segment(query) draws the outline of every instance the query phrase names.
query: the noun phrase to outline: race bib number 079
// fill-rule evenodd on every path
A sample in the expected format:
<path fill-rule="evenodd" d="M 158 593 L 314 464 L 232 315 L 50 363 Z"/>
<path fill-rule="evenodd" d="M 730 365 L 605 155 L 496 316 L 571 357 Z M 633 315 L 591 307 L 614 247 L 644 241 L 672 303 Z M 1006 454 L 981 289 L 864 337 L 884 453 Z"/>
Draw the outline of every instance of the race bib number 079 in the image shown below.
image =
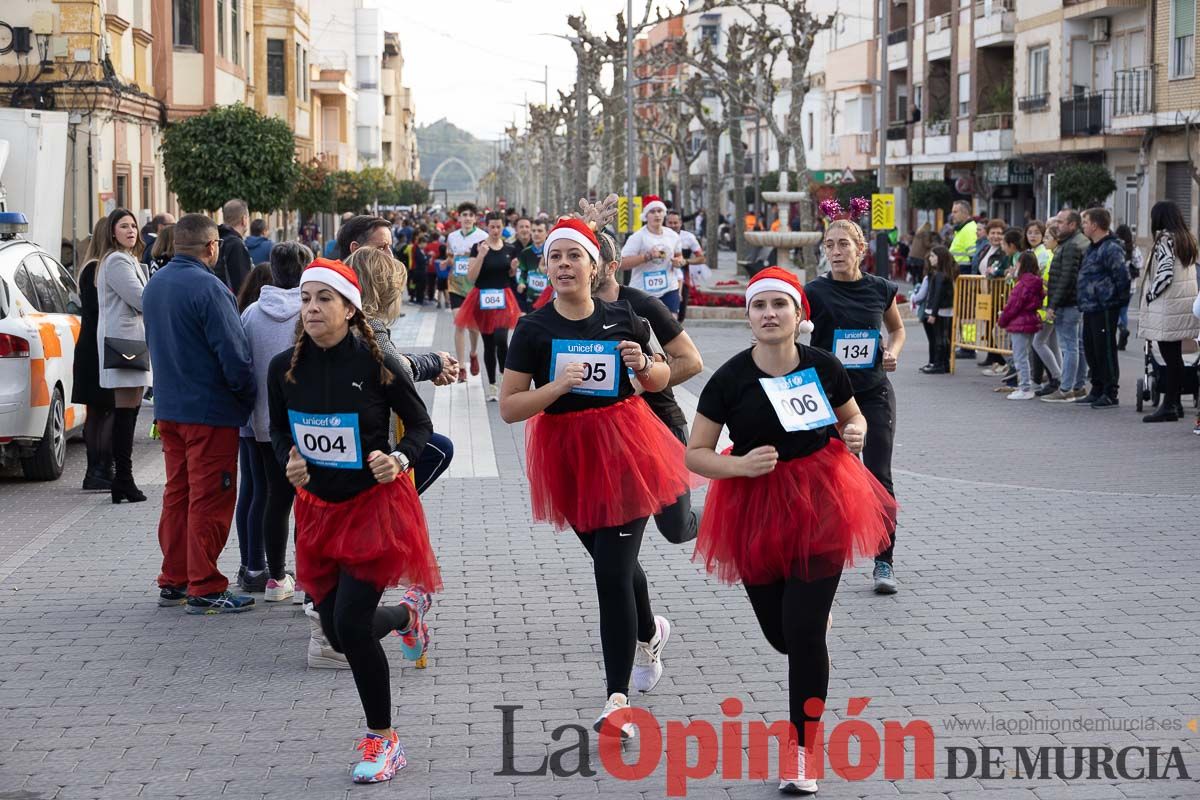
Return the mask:
<path fill-rule="evenodd" d="M 289 420 L 295 445 L 302 457 L 311 464 L 338 469 L 361 469 L 363 465 L 358 415 L 354 413 L 342 414 L 315 414 L 289 410 Z"/>
<path fill-rule="evenodd" d="M 649 292 L 666 291 L 668 284 L 668 275 L 666 270 L 644 272 L 643 276 L 645 291 Z"/>
<path fill-rule="evenodd" d="M 584 378 L 582 384 L 572 389 L 572 393 L 591 396 L 614 397 L 618 395 L 619 359 L 615 341 L 588 341 L 555 339 L 552 343 L 551 363 L 549 376 L 551 381 L 569 364 L 579 363 L 584 365 Z"/>
<path fill-rule="evenodd" d="M 818 429 L 833 424 L 837 421 L 815 369 L 811 368 L 788 375 L 774 378 L 759 378 L 760 382 L 783 428 L 790 432 Z"/>
<path fill-rule="evenodd" d="M 834 354 L 846 369 L 871 369 L 875 364 L 881 333 L 877 330 L 852 330 L 836 329 L 833 336 Z"/>

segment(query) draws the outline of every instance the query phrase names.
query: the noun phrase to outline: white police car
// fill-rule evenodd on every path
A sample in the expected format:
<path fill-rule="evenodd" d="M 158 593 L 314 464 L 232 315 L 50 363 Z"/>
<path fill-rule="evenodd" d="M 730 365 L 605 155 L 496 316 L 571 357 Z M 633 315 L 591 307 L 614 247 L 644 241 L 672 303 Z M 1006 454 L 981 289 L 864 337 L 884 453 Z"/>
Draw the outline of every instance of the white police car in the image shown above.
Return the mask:
<path fill-rule="evenodd" d="M 57 480 L 64 468 L 67 437 L 84 423 L 85 407 L 70 403 L 75 345 L 79 335 L 81 304 L 75 280 L 61 264 L 35 244 L 18 236 L 28 228 L 24 214 L 0 211 L 0 465 L 8 466 L 19 460 L 26 478 L 37 480 Z"/>

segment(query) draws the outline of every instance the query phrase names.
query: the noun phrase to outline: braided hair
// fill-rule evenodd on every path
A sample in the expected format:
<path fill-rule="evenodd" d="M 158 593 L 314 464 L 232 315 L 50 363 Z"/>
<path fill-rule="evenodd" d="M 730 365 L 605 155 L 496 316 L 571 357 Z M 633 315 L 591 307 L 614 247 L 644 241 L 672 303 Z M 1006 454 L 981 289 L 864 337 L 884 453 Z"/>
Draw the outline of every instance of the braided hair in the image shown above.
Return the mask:
<path fill-rule="evenodd" d="M 356 309 L 354 314 L 349 321 L 349 326 L 354 334 L 365 343 L 380 368 L 380 384 L 389 386 L 395 375 L 385 366 L 385 359 L 364 314 Z M 302 321 L 298 321 L 296 339 L 288 369 L 284 377 L 286 383 L 296 384 L 295 371 L 310 338 L 304 330 Z"/>

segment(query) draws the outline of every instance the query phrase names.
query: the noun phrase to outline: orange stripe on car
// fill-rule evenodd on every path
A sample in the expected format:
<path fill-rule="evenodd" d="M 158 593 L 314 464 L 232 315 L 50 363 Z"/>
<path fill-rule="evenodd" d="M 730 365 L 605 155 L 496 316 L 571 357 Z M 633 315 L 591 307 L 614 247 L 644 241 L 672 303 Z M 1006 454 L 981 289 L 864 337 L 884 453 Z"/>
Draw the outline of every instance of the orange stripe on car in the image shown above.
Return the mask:
<path fill-rule="evenodd" d="M 73 339 L 77 343 L 79 337 L 81 326 L 80 318 L 75 315 L 68 315 L 67 317 Z"/>
<path fill-rule="evenodd" d="M 50 393 L 45 377 L 45 359 L 30 359 L 30 377 L 31 407 L 41 407 L 48 406 L 50 402 Z"/>
<path fill-rule="evenodd" d="M 53 322 L 38 322 L 38 330 L 43 348 L 43 354 L 44 358 L 57 358 L 62 357 L 62 344 L 57 330 Z"/>
<path fill-rule="evenodd" d="M 68 406 L 65 410 L 65 425 L 67 430 L 72 430 L 75 426 L 75 410 L 73 406 Z"/>

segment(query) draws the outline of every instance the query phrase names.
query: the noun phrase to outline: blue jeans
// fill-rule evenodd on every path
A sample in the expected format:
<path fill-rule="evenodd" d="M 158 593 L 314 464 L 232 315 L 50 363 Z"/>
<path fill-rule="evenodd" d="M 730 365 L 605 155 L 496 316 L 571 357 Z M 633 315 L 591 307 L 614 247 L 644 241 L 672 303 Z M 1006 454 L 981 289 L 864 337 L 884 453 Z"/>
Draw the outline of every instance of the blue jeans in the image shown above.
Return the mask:
<path fill-rule="evenodd" d="M 1032 334 L 1014 332 L 1010 334 L 1013 363 L 1018 375 L 1018 390 L 1028 392 L 1031 388 L 1031 360 L 1030 356 L 1033 338 Z"/>
<path fill-rule="evenodd" d="M 1083 355 L 1082 340 L 1082 315 L 1076 306 L 1055 309 L 1055 319 L 1054 324 L 1063 358 L 1061 388 L 1065 392 L 1084 388 L 1087 375 L 1087 364 Z"/>

